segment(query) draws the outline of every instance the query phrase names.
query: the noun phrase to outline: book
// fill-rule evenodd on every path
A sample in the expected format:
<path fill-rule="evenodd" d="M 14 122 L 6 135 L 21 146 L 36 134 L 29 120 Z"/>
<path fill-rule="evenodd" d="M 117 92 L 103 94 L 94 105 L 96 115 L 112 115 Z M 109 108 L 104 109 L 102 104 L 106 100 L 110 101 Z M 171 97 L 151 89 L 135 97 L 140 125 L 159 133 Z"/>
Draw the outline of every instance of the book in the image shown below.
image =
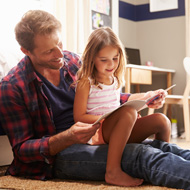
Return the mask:
<path fill-rule="evenodd" d="M 112 113 L 124 106 L 127 106 L 135 108 L 137 111 L 138 112 L 148 107 L 148 105 L 152 103 L 152 102 L 160 97 L 160 94 L 157 94 L 145 100 L 134 100 L 128 101 L 124 103 L 117 108 L 112 111 L 107 113 L 103 115 L 97 120 L 92 124 L 96 124 L 100 121 L 108 116 Z M 164 90 L 167 91 L 176 86 L 176 84 L 173 85 L 168 88 Z"/>

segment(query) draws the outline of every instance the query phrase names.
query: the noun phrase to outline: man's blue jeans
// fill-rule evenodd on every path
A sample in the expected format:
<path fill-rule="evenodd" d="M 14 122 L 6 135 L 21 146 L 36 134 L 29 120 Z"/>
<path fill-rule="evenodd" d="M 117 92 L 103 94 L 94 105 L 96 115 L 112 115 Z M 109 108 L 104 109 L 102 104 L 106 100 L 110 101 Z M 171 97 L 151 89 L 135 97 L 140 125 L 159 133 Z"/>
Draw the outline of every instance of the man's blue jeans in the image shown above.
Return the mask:
<path fill-rule="evenodd" d="M 179 148 L 177 145 L 167 143 L 155 140 L 151 143 L 146 145 L 144 144 L 127 144 L 124 151 L 121 164 L 123 170 L 131 176 L 143 179 L 148 182 L 154 185 L 164 186 L 173 188 L 190 189 L 190 151 Z M 54 167 L 54 177 L 62 179 L 70 179 L 93 180 L 104 180 L 104 175 L 105 175 L 108 145 L 92 146 L 88 145 L 78 144 L 70 147 L 61 152 L 57 155 Z"/>

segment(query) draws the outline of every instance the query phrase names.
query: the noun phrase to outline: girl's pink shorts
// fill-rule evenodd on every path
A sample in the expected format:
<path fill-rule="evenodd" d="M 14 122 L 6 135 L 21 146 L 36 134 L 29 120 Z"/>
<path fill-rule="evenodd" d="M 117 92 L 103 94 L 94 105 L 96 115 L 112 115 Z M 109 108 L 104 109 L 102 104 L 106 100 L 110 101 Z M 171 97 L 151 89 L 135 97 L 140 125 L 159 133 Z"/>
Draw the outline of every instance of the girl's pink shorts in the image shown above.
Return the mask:
<path fill-rule="evenodd" d="M 101 123 L 101 125 L 99 129 L 97 130 L 95 134 L 92 138 L 92 142 L 89 144 L 94 145 L 106 144 L 103 137 L 102 128 L 102 124 L 104 120 L 103 120 L 99 122 Z"/>

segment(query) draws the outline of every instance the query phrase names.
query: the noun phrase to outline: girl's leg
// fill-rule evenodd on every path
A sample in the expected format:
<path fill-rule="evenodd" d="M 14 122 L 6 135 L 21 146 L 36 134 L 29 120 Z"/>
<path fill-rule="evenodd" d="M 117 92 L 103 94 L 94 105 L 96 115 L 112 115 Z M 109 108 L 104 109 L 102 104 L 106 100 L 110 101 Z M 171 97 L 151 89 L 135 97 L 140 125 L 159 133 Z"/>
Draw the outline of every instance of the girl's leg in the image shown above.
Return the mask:
<path fill-rule="evenodd" d="M 155 139 L 167 142 L 169 142 L 171 133 L 171 123 L 169 119 L 163 114 L 159 113 L 155 113 L 155 114 L 150 115 L 137 119 L 137 120 L 134 126 L 128 141 L 128 143 L 139 143 L 146 139 L 148 137 L 152 135 L 155 135 Z"/>
<path fill-rule="evenodd" d="M 106 182 L 111 184 L 123 186 L 137 186 L 141 184 L 142 184 L 143 180 L 135 178 L 133 178 L 121 170 L 121 159 L 123 152 L 125 146 L 127 142 L 137 118 L 137 111 L 132 108 L 126 107 L 122 107 L 107 118 L 103 123 L 102 128 L 104 140 L 109 144 L 109 145 L 106 170 L 105 178 Z"/>

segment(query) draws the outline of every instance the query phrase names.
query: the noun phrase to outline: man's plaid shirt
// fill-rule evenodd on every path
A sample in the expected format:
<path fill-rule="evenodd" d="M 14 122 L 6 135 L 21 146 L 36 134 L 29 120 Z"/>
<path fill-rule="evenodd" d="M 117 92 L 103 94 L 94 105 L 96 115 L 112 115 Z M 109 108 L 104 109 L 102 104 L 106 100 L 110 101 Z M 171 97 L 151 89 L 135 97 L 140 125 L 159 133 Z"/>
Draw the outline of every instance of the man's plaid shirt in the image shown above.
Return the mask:
<path fill-rule="evenodd" d="M 55 129 L 50 104 L 42 89 L 42 82 L 35 72 L 31 62 L 28 56 L 25 56 L 16 67 L 13 68 L 2 80 L 0 84 L 0 123 L 7 135 L 11 144 L 14 156 L 14 159 L 7 171 L 7 174 L 26 177 L 43 180 L 52 178 L 52 167 L 54 159 L 49 153 L 49 137 L 55 134 Z M 69 85 L 73 83 L 76 79 L 76 73 L 81 64 L 78 56 L 77 55 L 67 51 L 63 51 L 64 71 L 64 76 Z M 129 99 L 130 94 L 121 94 L 121 104 Z"/>

